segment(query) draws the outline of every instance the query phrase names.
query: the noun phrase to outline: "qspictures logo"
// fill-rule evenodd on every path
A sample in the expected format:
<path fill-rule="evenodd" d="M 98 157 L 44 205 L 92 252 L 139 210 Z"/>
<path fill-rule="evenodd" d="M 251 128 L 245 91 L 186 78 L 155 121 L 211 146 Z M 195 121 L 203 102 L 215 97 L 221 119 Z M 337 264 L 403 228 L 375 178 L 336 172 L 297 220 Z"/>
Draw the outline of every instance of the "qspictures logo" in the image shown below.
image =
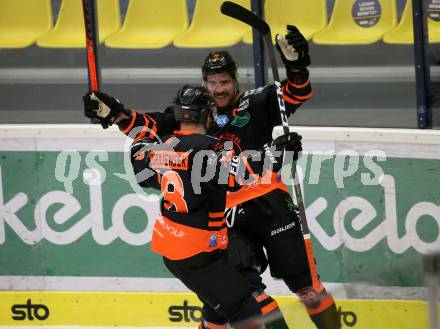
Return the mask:
<path fill-rule="evenodd" d="M 19 321 L 28 320 L 32 321 L 36 319 L 42 321 L 48 318 L 50 313 L 49 309 L 46 305 L 42 304 L 33 304 L 30 298 L 25 304 L 15 304 L 11 306 L 12 319 Z"/>
<path fill-rule="evenodd" d="M 168 312 L 170 316 L 169 319 L 172 322 L 200 322 L 202 319 L 202 308 L 198 306 L 190 306 L 185 299 L 182 306 L 178 305 L 173 305 L 168 308 Z"/>

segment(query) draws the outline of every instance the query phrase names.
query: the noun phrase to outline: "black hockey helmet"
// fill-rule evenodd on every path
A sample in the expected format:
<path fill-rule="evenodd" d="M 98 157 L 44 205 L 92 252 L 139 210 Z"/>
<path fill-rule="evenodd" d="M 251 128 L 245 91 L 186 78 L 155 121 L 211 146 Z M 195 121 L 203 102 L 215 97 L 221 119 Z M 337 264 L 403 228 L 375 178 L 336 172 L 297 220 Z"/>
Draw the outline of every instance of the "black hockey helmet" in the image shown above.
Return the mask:
<path fill-rule="evenodd" d="M 229 73 L 234 80 L 237 81 L 238 77 L 237 69 L 237 65 L 235 61 L 231 55 L 226 51 L 217 51 L 213 52 L 210 52 L 206 58 L 202 66 L 202 70 L 203 80 L 206 81 L 208 75 L 220 73 Z"/>
<path fill-rule="evenodd" d="M 210 115 L 214 117 L 216 113 L 216 108 L 214 104 L 214 100 L 205 87 L 195 87 L 188 85 L 186 85 L 180 89 L 174 101 L 175 107 L 174 106 L 175 119 L 179 122 L 188 122 L 205 123 Z"/>

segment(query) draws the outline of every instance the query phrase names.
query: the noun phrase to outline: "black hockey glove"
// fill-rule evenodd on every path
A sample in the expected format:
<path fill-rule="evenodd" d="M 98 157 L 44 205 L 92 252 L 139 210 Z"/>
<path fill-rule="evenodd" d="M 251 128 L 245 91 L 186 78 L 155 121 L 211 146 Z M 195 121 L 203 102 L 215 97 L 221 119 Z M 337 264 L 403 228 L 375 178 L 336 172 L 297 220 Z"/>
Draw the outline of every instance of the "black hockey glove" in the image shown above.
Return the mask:
<path fill-rule="evenodd" d="M 83 96 L 84 108 L 84 112 L 85 116 L 92 119 L 96 119 L 102 126 L 105 129 L 112 125 L 118 116 L 122 113 L 130 113 L 125 109 L 123 104 L 119 102 L 119 100 L 101 92 L 89 92 Z"/>
<path fill-rule="evenodd" d="M 150 151 L 159 144 L 146 137 L 131 144 L 130 150 L 130 158 L 133 169 L 136 179 L 137 183 L 142 186 L 146 186 L 148 178 L 152 177 L 157 172 L 150 168 Z"/>
<path fill-rule="evenodd" d="M 153 148 L 156 143 L 152 140 L 146 137 L 132 143 L 130 150 L 131 162 L 132 160 L 133 163 L 134 159 L 143 157 L 143 154 L 147 153 Z"/>
<path fill-rule="evenodd" d="M 295 162 L 298 158 L 299 153 L 302 151 L 302 136 L 295 132 L 290 132 L 290 133 L 286 135 L 282 135 L 278 137 L 273 141 L 272 141 L 271 145 L 276 147 L 277 150 L 282 150 L 287 151 L 294 152 L 294 156 L 293 159 Z"/>
<path fill-rule="evenodd" d="M 311 64 L 310 57 L 308 51 L 308 44 L 306 39 L 296 27 L 292 25 L 287 25 L 287 33 L 284 37 L 278 34 L 276 36 L 276 47 L 279 52 L 284 63 L 287 69 L 297 70 L 301 70 Z"/>
<path fill-rule="evenodd" d="M 286 151 L 293 152 L 293 156 L 292 160 L 295 161 L 298 159 L 299 154 L 302 150 L 301 135 L 294 132 L 290 132 L 289 134 L 280 136 L 278 137 L 270 143 L 265 144 L 263 147 L 265 151 L 265 156 L 269 158 L 271 162 L 273 167 L 272 171 L 276 171 L 280 170 L 283 164 L 284 154 Z"/>

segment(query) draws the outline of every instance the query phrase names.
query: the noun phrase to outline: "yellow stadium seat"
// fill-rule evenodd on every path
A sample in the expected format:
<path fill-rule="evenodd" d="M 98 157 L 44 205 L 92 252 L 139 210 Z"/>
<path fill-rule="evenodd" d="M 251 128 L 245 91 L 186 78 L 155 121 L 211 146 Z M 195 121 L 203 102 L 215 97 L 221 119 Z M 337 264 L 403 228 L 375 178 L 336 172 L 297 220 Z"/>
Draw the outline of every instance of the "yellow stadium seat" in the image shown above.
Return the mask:
<path fill-rule="evenodd" d="M 78 48 L 85 47 L 85 36 L 84 21 L 82 9 L 82 1 L 78 0 L 63 0 L 61 4 L 57 20 L 54 28 L 37 39 L 37 44 L 40 47 L 55 48 Z M 117 31 L 120 27 L 120 17 L 119 0 L 97 0 L 97 6 L 99 26 L 99 42 L 102 43 L 108 36 Z"/>
<path fill-rule="evenodd" d="M 52 12 L 50 0 L 0 0 L 0 48 L 23 48 L 32 45 L 38 37 L 52 28 Z"/>
<path fill-rule="evenodd" d="M 121 29 L 105 40 L 106 46 L 117 48 L 161 48 L 170 45 L 176 36 L 184 31 L 188 28 L 187 0 L 130 0 L 127 11 L 124 23 Z"/>
<path fill-rule="evenodd" d="M 332 16 L 328 26 L 318 33 L 313 38 L 313 42 L 322 45 L 354 45 L 371 44 L 381 40 L 384 34 L 391 30 L 397 23 L 397 10 L 395 0 L 382 0 L 366 1 L 344 0 L 335 0 Z"/>
<path fill-rule="evenodd" d="M 307 1 L 301 0 L 266 0 L 265 2 L 264 11 L 265 19 L 271 27 L 272 36 L 274 41 L 275 35 L 278 34 L 284 35 L 286 32 L 286 25 L 288 24 L 297 26 L 308 41 L 315 34 L 323 29 L 327 24 L 327 0 L 311 0 Z M 252 31 L 244 36 L 243 41 L 248 44 L 252 44 Z"/>
<path fill-rule="evenodd" d="M 414 44 L 413 25 L 412 0 L 407 0 L 401 19 L 398 25 L 393 29 L 383 36 L 383 40 L 385 43 L 392 44 Z M 436 15 L 436 20 L 429 18 L 429 7 L 428 10 L 428 38 L 430 43 L 440 43 L 440 22 Z"/>
<path fill-rule="evenodd" d="M 195 7 L 192 21 L 190 26 L 186 31 L 179 35 L 174 40 L 174 46 L 185 48 L 201 48 L 226 47 L 231 46 L 239 42 L 242 38 L 251 28 L 245 24 L 227 16 L 223 15 L 220 11 L 220 7 L 224 0 L 197 0 Z M 235 0 L 235 2 L 249 9 L 250 7 L 250 0 Z"/>

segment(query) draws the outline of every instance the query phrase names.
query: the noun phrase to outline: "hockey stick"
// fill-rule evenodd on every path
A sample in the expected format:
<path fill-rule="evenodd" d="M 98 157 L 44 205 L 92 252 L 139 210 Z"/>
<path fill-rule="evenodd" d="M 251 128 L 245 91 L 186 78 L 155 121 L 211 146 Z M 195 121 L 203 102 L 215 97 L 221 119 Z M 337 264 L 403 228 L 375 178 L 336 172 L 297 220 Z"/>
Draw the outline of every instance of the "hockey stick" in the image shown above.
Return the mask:
<path fill-rule="evenodd" d="M 97 47 L 99 38 L 98 37 L 97 20 L 96 1 L 94 0 L 82 0 L 83 12 L 85 29 L 86 45 L 87 68 L 88 76 L 89 91 L 92 92 L 99 91 L 101 84 L 101 73 L 100 68 L 98 64 L 98 56 Z M 95 124 L 100 123 L 104 129 L 108 128 L 108 125 L 100 122 L 98 119 L 92 117 L 91 122 Z"/>
<path fill-rule="evenodd" d="M 257 30 L 262 34 L 266 47 L 276 88 L 278 102 L 283 130 L 284 134 L 289 134 L 289 125 L 282 92 L 272 41 L 270 27 L 264 20 L 245 8 L 233 2 L 225 1 L 221 7 L 221 11 L 223 14 L 245 23 Z M 300 221 L 311 275 L 313 288 L 318 288 L 320 284 L 317 272 L 310 234 L 307 222 L 300 183 L 296 170 L 296 163 L 293 161 L 291 171 L 294 182 L 294 188 L 298 205 Z"/>
<path fill-rule="evenodd" d="M 97 44 L 98 37 L 96 11 L 95 0 L 82 0 L 84 19 L 85 28 L 86 44 L 87 66 L 88 75 L 89 91 L 100 91 L 100 72 L 98 63 Z"/>

